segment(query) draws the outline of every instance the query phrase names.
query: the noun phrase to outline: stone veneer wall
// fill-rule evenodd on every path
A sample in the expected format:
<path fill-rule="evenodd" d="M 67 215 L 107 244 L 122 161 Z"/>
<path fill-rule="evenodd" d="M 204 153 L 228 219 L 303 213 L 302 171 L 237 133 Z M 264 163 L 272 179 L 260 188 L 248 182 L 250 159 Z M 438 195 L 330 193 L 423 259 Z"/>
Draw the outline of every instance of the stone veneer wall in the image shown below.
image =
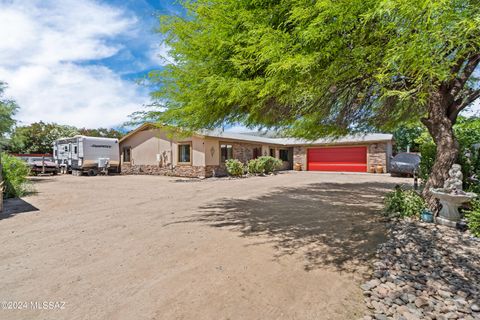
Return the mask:
<path fill-rule="evenodd" d="M 253 159 L 253 149 L 256 148 L 261 148 L 261 145 L 244 143 L 232 143 L 233 151 L 233 158 L 238 160 L 244 163 L 248 162 L 248 160 Z"/>
<path fill-rule="evenodd" d="M 293 150 L 293 161 L 295 166 L 295 163 L 300 163 L 302 166 L 302 170 L 305 171 L 307 170 L 307 162 L 306 164 L 307 158 L 306 160 L 307 154 L 307 148 L 302 146 L 298 146 L 300 147 L 294 147 Z"/>
<path fill-rule="evenodd" d="M 122 163 L 121 168 L 121 174 L 128 175 L 128 174 L 149 175 L 179 176 L 180 177 L 197 177 L 201 178 L 206 177 L 206 171 L 204 166 L 199 166 L 183 165 L 177 166 L 172 169 L 166 167 L 162 167 L 157 165 L 134 165 Z"/>
<path fill-rule="evenodd" d="M 182 177 L 199 178 L 203 178 L 217 176 L 223 176 L 227 175 L 225 166 L 211 166 L 213 165 L 205 166 L 199 166 L 183 165 L 177 166 L 172 169 L 166 167 L 162 167 L 155 165 L 132 165 L 123 163 L 121 167 L 121 174 L 127 175 L 131 174 L 142 175 L 152 175 L 175 176 Z"/>
<path fill-rule="evenodd" d="M 387 143 L 376 143 L 368 146 L 368 170 L 372 164 L 373 165 L 375 166 L 379 164 L 383 166 L 385 174 L 388 170 L 387 163 Z"/>
<path fill-rule="evenodd" d="M 218 177 L 225 176 L 227 175 L 227 171 L 225 165 L 207 165 L 205 168 L 205 173 L 206 171 L 205 177 Z"/>

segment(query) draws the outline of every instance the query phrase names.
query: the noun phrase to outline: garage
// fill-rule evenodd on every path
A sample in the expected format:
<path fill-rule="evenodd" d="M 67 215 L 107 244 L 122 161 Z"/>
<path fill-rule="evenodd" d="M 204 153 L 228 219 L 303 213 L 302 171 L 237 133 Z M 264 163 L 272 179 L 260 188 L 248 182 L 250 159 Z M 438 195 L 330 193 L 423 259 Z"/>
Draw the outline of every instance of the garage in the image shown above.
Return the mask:
<path fill-rule="evenodd" d="M 367 146 L 340 146 L 338 147 L 329 147 L 309 148 L 307 152 L 307 170 L 312 171 L 332 171 L 355 172 L 367 172 Z"/>

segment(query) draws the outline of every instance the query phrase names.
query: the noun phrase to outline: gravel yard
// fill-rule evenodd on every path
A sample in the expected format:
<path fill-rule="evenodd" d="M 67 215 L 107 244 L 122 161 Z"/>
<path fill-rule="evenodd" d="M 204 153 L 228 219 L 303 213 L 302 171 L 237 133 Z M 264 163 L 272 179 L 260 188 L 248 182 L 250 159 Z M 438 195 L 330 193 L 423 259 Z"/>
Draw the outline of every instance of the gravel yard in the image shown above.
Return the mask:
<path fill-rule="evenodd" d="M 471 237 L 468 233 L 461 233 L 452 228 L 417 222 L 400 221 L 390 224 L 389 240 L 381 246 L 378 252 L 378 261 L 374 263 L 375 267 L 373 279 L 362 285 L 369 312 L 365 319 L 463 319 L 467 320 L 480 319 L 480 239 Z"/>
<path fill-rule="evenodd" d="M 20 310 L 0 310 L 0 319 L 265 319 L 360 319 L 366 311 L 360 286 L 365 280 L 378 245 L 386 240 L 386 226 L 379 218 L 378 211 L 381 207 L 381 195 L 397 183 L 412 181 L 381 175 L 290 172 L 273 176 L 231 180 L 225 179 L 189 180 L 166 177 L 141 176 L 81 177 L 66 176 L 33 178 L 38 194 L 6 203 L 7 210 L 0 217 L 0 298 L 4 301 L 35 303 Z M 41 308 L 43 302 L 52 302 L 52 308 Z"/>

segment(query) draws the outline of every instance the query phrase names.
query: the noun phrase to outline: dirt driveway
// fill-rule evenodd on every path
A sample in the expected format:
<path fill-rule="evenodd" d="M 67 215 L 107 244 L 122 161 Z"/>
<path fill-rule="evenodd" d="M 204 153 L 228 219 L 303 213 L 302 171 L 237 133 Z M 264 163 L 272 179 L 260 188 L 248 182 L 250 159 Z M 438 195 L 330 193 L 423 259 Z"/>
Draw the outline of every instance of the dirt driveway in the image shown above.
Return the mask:
<path fill-rule="evenodd" d="M 0 310 L 0 319 L 283 319 L 354 319 L 363 315 L 363 299 L 358 284 L 378 244 L 384 240 L 385 230 L 378 217 L 382 193 L 399 183 L 411 181 L 387 176 L 290 172 L 268 177 L 258 177 L 238 180 L 210 179 L 203 181 L 147 176 L 81 177 L 66 176 L 35 178 L 38 194 L 9 204 L 7 213 L 0 216 L 0 301 L 28 302 L 23 310 Z M 50 305 L 54 310 L 40 310 L 44 302 L 60 302 Z"/>

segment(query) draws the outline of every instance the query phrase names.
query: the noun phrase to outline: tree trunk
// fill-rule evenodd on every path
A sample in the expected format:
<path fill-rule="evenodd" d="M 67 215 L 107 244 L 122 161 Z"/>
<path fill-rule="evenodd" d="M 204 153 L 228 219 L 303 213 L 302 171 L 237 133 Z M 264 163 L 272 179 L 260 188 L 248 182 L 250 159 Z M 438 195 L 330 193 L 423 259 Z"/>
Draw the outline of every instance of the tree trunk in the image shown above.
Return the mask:
<path fill-rule="evenodd" d="M 430 208 L 433 212 L 437 212 L 439 207 L 438 201 L 431 195 L 430 188 L 436 188 L 443 187 L 444 182 L 448 177 L 448 172 L 452 165 L 456 162 L 459 152 L 459 144 L 453 132 L 453 126 L 456 120 L 456 116 L 451 116 L 448 111 L 450 110 L 448 100 L 445 95 L 440 92 L 432 94 L 430 100 L 428 108 L 429 114 L 427 119 L 422 119 L 422 121 L 427 127 L 436 145 L 436 158 L 431 172 L 423 190 L 423 194 Z"/>

